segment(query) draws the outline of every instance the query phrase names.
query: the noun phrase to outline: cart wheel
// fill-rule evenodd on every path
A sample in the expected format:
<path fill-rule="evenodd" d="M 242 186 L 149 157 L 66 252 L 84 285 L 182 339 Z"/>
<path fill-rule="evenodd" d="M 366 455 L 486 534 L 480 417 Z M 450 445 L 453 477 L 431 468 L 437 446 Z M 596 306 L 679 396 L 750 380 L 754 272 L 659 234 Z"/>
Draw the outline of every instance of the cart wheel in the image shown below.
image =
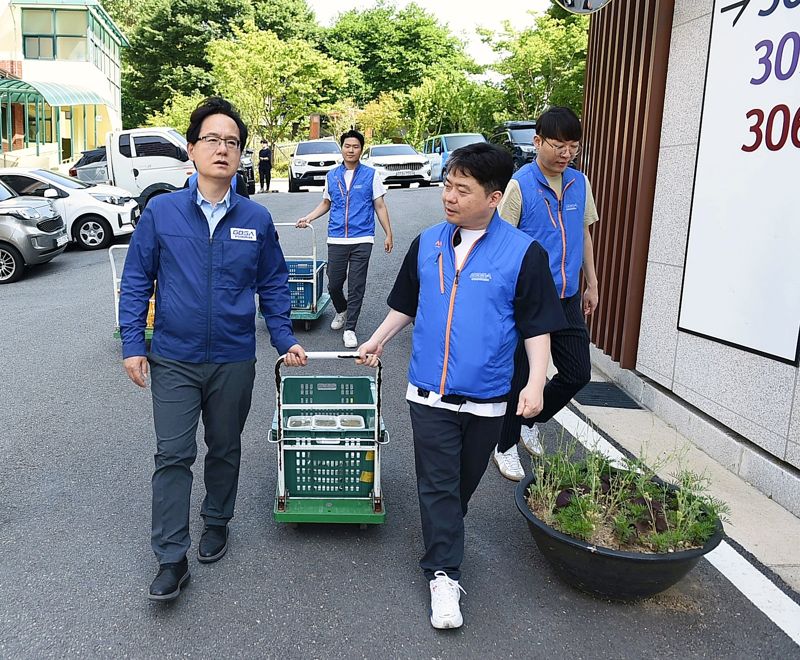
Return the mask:
<path fill-rule="evenodd" d="M 306 331 L 308 331 L 311 329 L 311 325 L 310 321 L 305 321 L 304 326 Z"/>
<path fill-rule="evenodd" d="M 366 530 L 368 527 L 369 526 L 365 523 L 360 523 L 359 525 L 359 529 L 362 530 Z"/>

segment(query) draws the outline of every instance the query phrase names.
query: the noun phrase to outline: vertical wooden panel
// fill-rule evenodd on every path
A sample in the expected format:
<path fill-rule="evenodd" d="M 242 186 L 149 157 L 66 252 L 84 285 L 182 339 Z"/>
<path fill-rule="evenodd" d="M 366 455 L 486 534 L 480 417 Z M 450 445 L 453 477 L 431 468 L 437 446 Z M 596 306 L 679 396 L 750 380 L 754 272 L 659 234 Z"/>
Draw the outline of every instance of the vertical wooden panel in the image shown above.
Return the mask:
<path fill-rule="evenodd" d="M 590 334 L 593 342 L 624 368 L 633 368 L 636 362 L 655 185 L 674 0 L 615 0 L 591 18 L 584 104 L 584 140 L 586 147 L 582 157 L 582 167 L 592 184 L 601 220 L 591 228 L 599 281 L 600 305 L 590 320 Z"/>

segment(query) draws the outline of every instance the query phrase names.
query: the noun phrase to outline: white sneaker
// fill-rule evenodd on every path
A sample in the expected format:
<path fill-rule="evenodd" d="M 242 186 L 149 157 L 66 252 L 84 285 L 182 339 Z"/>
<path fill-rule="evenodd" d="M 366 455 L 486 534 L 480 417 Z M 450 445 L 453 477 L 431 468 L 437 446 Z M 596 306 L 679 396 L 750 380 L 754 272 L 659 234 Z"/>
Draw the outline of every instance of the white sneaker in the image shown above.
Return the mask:
<path fill-rule="evenodd" d="M 333 330 L 338 330 L 342 329 L 345 323 L 347 315 L 347 311 L 340 313 L 336 313 L 329 327 Z"/>
<path fill-rule="evenodd" d="M 513 481 L 520 481 L 525 477 L 525 473 L 522 467 L 518 454 L 516 445 L 515 445 L 505 452 L 499 452 L 496 447 L 493 454 L 493 459 L 501 474 L 506 478 Z"/>
<path fill-rule="evenodd" d="M 525 425 L 521 425 L 521 433 L 520 435 L 523 446 L 531 456 L 541 456 L 544 452 L 543 447 L 540 440 L 538 428 L 536 424 L 529 428 Z"/>
<path fill-rule="evenodd" d="M 450 579 L 444 571 L 436 571 L 434 580 L 429 582 L 431 597 L 431 607 L 430 622 L 434 628 L 441 629 L 460 628 L 464 622 L 459 606 L 460 592 L 466 593 L 456 580 Z"/>
<path fill-rule="evenodd" d="M 354 332 L 355 331 L 347 330 L 343 332 L 343 340 L 345 348 L 357 348 L 358 344 L 357 338 Z"/>

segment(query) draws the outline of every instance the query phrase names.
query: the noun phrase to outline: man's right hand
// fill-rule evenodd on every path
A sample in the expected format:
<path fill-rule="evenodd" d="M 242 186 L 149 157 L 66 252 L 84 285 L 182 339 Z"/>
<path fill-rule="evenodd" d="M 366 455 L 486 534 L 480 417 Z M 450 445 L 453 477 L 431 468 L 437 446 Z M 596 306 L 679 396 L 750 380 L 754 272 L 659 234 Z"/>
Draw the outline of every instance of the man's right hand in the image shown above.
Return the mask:
<path fill-rule="evenodd" d="M 145 356 L 133 356 L 123 360 L 123 365 L 130 380 L 140 387 L 146 388 L 146 378 L 149 372 L 149 365 Z"/>
<path fill-rule="evenodd" d="M 375 339 L 371 338 L 365 342 L 357 349 L 359 356 L 356 360 L 356 364 L 365 365 L 369 367 L 377 367 L 379 358 L 383 352 L 383 348 L 380 343 Z"/>
<path fill-rule="evenodd" d="M 305 228 L 309 226 L 311 221 L 306 217 L 308 216 L 305 216 L 301 218 L 296 222 L 296 227 L 299 228 Z"/>

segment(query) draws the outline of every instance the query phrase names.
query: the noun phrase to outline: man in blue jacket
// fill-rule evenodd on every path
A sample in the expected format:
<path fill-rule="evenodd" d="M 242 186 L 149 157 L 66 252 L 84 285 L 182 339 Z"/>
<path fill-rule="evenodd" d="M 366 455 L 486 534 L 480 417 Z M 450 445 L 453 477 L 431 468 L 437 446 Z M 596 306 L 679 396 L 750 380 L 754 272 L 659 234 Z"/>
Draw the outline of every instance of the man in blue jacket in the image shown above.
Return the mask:
<path fill-rule="evenodd" d="M 407 391 L 412 424 L 418 492 L 425 552 L 419 564 L 429 582 L 431 602 L 430 622 L 435 628 L 458 628 L 463 622 L 460 610 L 460 568 L 464 551 L 464 516 L 499 437 L 507 407 L 528 418 L 540 412 L 549 353 L 549 332 L 563 327 L 564 321 L 544 250 L 529 237 L 502 220 L 495 210 L 514 169 L 510 154 L 489 143 L 477 143 L 455 150 L 450 158 L 442 197 L 446 221 L 428 228 L 413 241 L 388 300 L 390 312 L 371 338 L 359 348 L 360 362 L 375 366 L 386 342 L 413 321 L 414 325 Z M 529 381 L 515 399 L 508 399 L 513 369 L 512 355 L 518 339 L 522 338 L 530 367 Z"/>
<path fill-rule="evenodd" d="M 210 563 L 222 558 L 228 548 L 228 523 L 233 516 L 238 483 L 242 431 L 249 412 L 255 372 L 255 294 L 259 299 L 273 345 L 291 367 L 307 363 L 305 354 L 292 332 L 287 268 L 270 215 L 265 208 L 238 195 L 231 185 L 248 132 L 235 109 L 224 99 L 208 98 L 192 113 L 187 131 L 188 150 L 199 176 L 188 188 L 150 200 L 132 237 L 122 278 L 119 313 L 125 371 L 133 382 L 143 388 L 150 373 L 157 448 L 152 485 L 152 547 L 160 566 L 148 592 L 152 600 L 165 601 L 175 599 L 190 576 L 186 554 L 190 546 L 189 514 L 192 479 L 191 467 L 196 457 L 196 430 L 202 412 L 207 450 L 204 473 L 206 494 L 200 511 L 205 523 L 198 549 L 199 562 Z M 156 316 L 150 354 L 146 352 L 144 331 L 149 300 L 156 282 Z"/>
<path fill-rule="evenodd" d="M 328 226 L 328 262 L 327 266 L 330 296 L 336 312 L 330 326 L 334 331 L 344 328 L 343 341 L 346 348 L 355 348 L 358 344 L 355 331 L 364 298 L 369 261 L 374 241 L 376 214 L 385 234 L 384 251 L 390 253 L 393 247 L 392 231 L 387 208 L 383 198 L 386 192 L 379 174 L 374 169 L 360 163 L 364 142 L 364 136 L 354 129 L 341 135 L 343 163 L 328 173 L 322 200 L 316 208 L 297 222 L 298 227 L 305 227 L 315 219 L 331 211 Z M 342 293 L 346 281 L 348 290 L 347 297 Z"/>
<path fill-rule="evenodd" d="M 568 326 L 551 335 L 551 353 L 557 372 L 544 389 L 544 408 L 533 420 L 525 420 L 511 411 L 507 411 L 502 436 L 492 458 L 504 477 L 517 481 L 525 477 L 517 450 L 519 440 L 530 454 L 541 454 L 542 448 L 535 423 L 547 422 L 592 378 L 588 335 L 585 317 L 593 313 L 598 303 L 598 280 L 595 267 L 590 226 L 599 219 L 589 181 L 585 175 L 568 165 L 580 152 L 582 129 L 578 117 L 567 107 L 550 107 L 537 121 L 534 143 L 537 150 L 537 160 L 520 168 L 509 183 L 499 209 L 501 217 L 530 236 L 544 247 L 548 254 L 550 266 Z M 528 378 L 524 347 L 519 345 L 516 352 L 512 394 L 524 386 Z M 581 272 L 585 281 L 584 292 L 579 291 Z"/>

